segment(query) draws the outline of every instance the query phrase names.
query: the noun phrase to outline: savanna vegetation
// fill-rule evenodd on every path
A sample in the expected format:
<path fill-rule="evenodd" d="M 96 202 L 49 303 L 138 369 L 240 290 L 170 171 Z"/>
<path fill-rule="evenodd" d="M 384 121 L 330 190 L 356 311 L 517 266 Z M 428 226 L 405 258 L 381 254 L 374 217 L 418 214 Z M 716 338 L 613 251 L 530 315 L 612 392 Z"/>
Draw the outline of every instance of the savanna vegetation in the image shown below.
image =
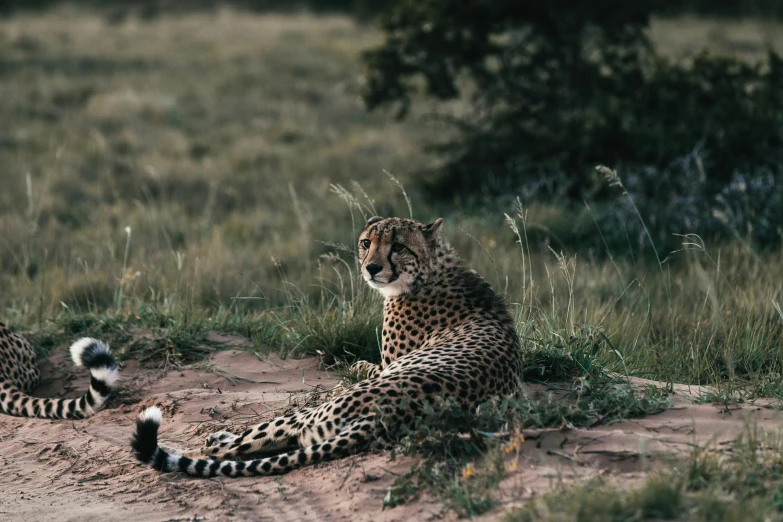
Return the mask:
<path fill-rule="evenodd" d="M 505 517 L 506 522 L 576 520 L 581 521 L 656 520 L 754 521 L 779 520 L 783 506 L 781 502 L 783 493 L 780 470 L 782 465 L 783 449 L 779 433 L 771 433 L 751 427 L 726 448 L 718 453 L 707 448 L 694 448 L 688 460 L 662 473 L 652 473 L 629 490 L 615 487 L 608 481 L 600 478 L 575 486 L 561 487 L 523 508 L 513 511 Z"/>
<path fill-rule="evenodd" d="M 452 124 L 476 110 L 469 77 L 455 78 L 467 86 L 443 103 L 412 93 L 405 120 L 383 110 L 366 111 L 368 80 L 361 57 L 389 42 L 378 28 L 341 15 L 251 14 L 230 9 L 114 21 L 70 6 L 48 11 L 16 14 L 0 21 L 0 316 L 16 329 L 28 331 L 44 354 L 80 334 L 109 338 L 120 356 L 179 363 L 198 360 L 216 348 L 207 341 L 209 331 L 234 332 L 287 356 L 318 355 L 330 364 L 377 358 L 381 302 L 359 279 L 353 250 L 358 228 L 369 215 L 410 215 L 423 221 L 443 216 L 445 234 L 463 256 L 506 297 L 524 341 L 530 381 L 568 383 L 570 402 L 498 404 L 467 420 L 448 409 L 434 413 L 401 443 L 400 451 L 429 456 L 387 496 L 390 507 L 425 486 L 468 516 L 491 506 L 492 473 L 479 473 L 478 490 L 455 489 L 467 460 L 488 449 L 449 436 L 455 424 L 482 434 L 509 420 L 520 428 L 591 424 L 658 412 L 667 406 L 666 383 L 710 384 L 715 393 L 704 400 L 749 401 L 762 397 L 783 398 L 780 220 L 779 134 L 745 152 L 755 176 L 738 179 L 731 170 L 718 189 L 705 181 L 709 158 L 661 118 L 653 144 L 637 125 L 627 148 L 646 156 L 631 168 L 613 158 L 608 144 L 588 134 L 570 159 L 548 170 L 538 163 L 524 184 L 495 183 L 494 170 L 482 170 L 482 161 L 451 163 L 470 172 L 443 169 L 445 156 L 422 145 L 458 141 L 466 135 Z M 780 133 L 780 107 L 774 100 L 783 34 L 777 21 L 689 18 L 655 18 L 639 29 L 663 60 L 671 97 L 685 84 L 706 82 L 715 63 L 735 64 L 729 92 L 750 80 L 768 81 L 770 90 L 732 99 L 719 128 L 738 141 L 762 139 L 731 119 L 739 113 Z M 512 516 L 525 521 L 544 508 L 553 521 L 586 498 L 606 500 L 619 517 L 647 509 L 647 499 L 664 495 L 670 506 L 706 506 L 730 521 L 733 507 L 723 502 L 753 459 L 726 468 L 708 463 L 721 489 L 703 493 L 693 480 L 653 482 L 626 497 L 598 483 L 562 492 Z M 634 390 L 622 376 L 645 377 L 663 382 L 660 388 Z M 593 106 L 572 130 L 606 121 Z M 446 194 L 449 184 L 478 180 L 489 182 Z M 634 102 L 605 107 L 613 117 L 622 118 Z M 776 493 L 766 490 L 741 502 L 763 504 Z M 692 130 L 702 107 L 695 100 L 687 122 Z M 485 144 L 507 146 L 492 136 L 470 134 Z M 640 165 L 658 153 L 672 164 Z M 705 46 L 718 58 L 693 58 Z M 505 164 L 528 170 L 531 158 Z M 561 180 L 583 179 L 576 192 Z M 681 158 L 670 152 L 678 146 L 689 148 Z"/>

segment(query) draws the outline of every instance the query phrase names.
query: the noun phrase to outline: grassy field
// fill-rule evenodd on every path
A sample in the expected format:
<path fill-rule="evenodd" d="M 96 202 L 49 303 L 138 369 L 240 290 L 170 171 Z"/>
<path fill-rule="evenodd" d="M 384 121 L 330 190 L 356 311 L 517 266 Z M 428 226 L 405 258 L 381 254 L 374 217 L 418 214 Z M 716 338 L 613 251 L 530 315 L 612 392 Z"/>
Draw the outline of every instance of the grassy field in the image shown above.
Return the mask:
<path fill-rule="evenodd" d="M 250 15 L 230 10 L 110 25 L 98 17 L 65 9 L 0 21 L 0 286 L 0 316 L 16 328 L 31 331 L 43 353 L 86 331 L 114 340 L 122 356 L 193 361 L 210 349 L 205 336 L 211 330 L 236 332 L 289 356 L 323 354 L 328 362 L 377 357 L 380 302 L 357 277 L 352 247 L 361 221 L 369 215 L 410 215 L 421 220 L 445 217 L 445 233 L 463 256 L 507 298 L 529 353 L 529 377 L 590 378 L 606 390 L 610 371 L 668 382 L 713 385 L 714 391 L 703 400 L 734 401 L 783 396 L 781 281 L 783 262 L 778 254 L 758 255 L 742 244 L 705 245 L 694 231 L 684 230 L 680 252 L 658 252 L 658 263 L 638 259 L 636 237 L 625 252 L 591 252 L 567 242 L 574 230 L 600 237 L 588 206 L 578 212 L 512 198 L 476 210 L 453 206 L 434 208 L 415 191 L 417 172 L 438 162 L 421 145 L 450 131 L 427 117 L 430 108 L 420 103 L 412 118 L 400 124 L 384 113 L 366 114 L 357 98 L 361 82 L 360 50 L 380 40 L 380 33 L 345 18 L 302 15 Z M 780 27 L 770 24 L 679 19 L 655 21 L 650 34 L 666 54 L 685 60 L 704 44 L 718 53 L 757 58 L 767 44 L 783 49 Z M 153 333 L 143 342 L 134 338 L 134 327 Z M 600 416 L 616 406 L 591 404 Z M 464 110 L 456 103 L 444 110 Z"/>

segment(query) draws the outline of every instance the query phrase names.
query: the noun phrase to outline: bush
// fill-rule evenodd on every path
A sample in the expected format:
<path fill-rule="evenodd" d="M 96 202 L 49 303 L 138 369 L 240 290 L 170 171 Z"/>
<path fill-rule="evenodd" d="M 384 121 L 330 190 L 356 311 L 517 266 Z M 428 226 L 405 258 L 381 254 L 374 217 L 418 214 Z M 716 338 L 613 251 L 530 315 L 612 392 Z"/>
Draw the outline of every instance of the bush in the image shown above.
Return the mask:
<path fill-rule="evenodd" d="M 630 169 L 620 174 L 627 197 L 620 190 L 612 193 L 618 197 L 593 208 L 593 217 L 602 231 L 603 239 L 598 237 L 582 238 L 579 244 L 600 250 L 604 239 L 613 251 L 618 251 L 620 246 L 627 245 L 640 253 L 652 253 L 651 243 L 664 252 L 682 248 L 683 243 L 695 241 L 704 246 L 703 239 L 683 238 L 683 234 L 694 233 L 708 239 L 735 238 L 749 242 L 759 250 L 771 250 L 780 245 L 783 238 L 783 181 L 779 167 L 764 165 L 735 171 L 729 179 L 719 183 L 711 183 L 706 176 L 698 149 L 694 150 L 661 169 L 651 167 Z"/>
<path fill-rule="evenodd" d="M 396 105 L 399 117 L 405 117 L 415 92 L 444 101 L 469 94 L 473 110 L 470 116 L 455 122 L 460 137 L 434 147 L 446 159 L 442 169 L 427 185 L 435 196 L 520 191 L 535 196 L 565 196 L 575 202 L 610 195 L 593 166 L 604 163 L 621 167 L 621 172 L 633 172 L 632 196 L 646 206 L 692 199 L 699 205 L 685 209 L 700 212 L 721 196 L 728 208 L 745 205 L 733 198 L 732 184 L 741 178 L 749 182 L 760 172 L 766 185 L 780 186 L 783 132 L 783 62 L 772 50 L 765 64 L 752 64 L 703 54 L 687 66 L 669 62 L 656 54 L 644 32 L 656 3 L 651 0 L 633 2 L 553 0 L 545 3 L 472 0 L 401 0 L 382 19 L 386 42 L 363 55 L 368 69 L 364 99 L 369 109 Z M 675 160 L 685 156 L 697 158 L 698 180 L 684 180 Z M 663 216 L 661 233 L 683 232 L 681 219 L 672 221 Z M 777 229 L 781 221 L 761 227 Z"/>

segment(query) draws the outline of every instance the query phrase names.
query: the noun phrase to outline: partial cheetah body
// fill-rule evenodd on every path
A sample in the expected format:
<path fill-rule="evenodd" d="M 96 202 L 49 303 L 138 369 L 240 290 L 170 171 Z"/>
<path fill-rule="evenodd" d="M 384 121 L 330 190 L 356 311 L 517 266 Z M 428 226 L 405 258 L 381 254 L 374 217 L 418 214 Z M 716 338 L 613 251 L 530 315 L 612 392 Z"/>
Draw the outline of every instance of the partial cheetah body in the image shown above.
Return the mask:
<path fill-rule="evenodd" d="M 98 340 L 87 338 L 80 339 L 71 345 L 70 350 L 74 364 L 78 367 L 85 367 L 90 370 L 92 376 L 89 391 L 78 399 L 35 398 L 28 395 L 39 383 L 40 373 L 33 348 L 24 338 L 9 331 L 4 324 L 0 323 L 0 412 L 16 416 L 37 417 L 53 419 L 79 419 L 88 417 L 102 408 L 118 376 L 116 362 L 108 347 Z"/>
<path fill-rule="evenodd" d="M 385 297 L 382 339 L 382 361 L 379 366 L 360 361 L 353 368 L 367 373 L 368 378 L 341 391 L 332 399 L 316 407 L 306 408 L 259 425 L 238 436 L 223 432 L 209 436 L 206 447 L 184 452 L 159 446 L 156 437 L 162 414 L 157 407 L 148 408 L 140 415 L 132 447 L 138 459 L 162 471 L 180 471 L 193 475 L 207 477 L 221 474 L 229 477 L 279 474 L 318 461 L 340 457 L 368 448 L 371 442 L 387 440 L 400 425 L 411 425 L 425 402 L 433 402 L 439 398 L 452 398 L 465 409 L 472 409 L 491 397 L 515 394 L 521 389 L 521 348 L 512 320 L 502 300 L 476 272 L 465 267 L 452 249 L 439 235 L 441 219 L 429 225 L 401 218 L 372 218 L 366 224 L 359 238 L 359 253 L 364 279 Z M 280 451 L 274 456 L 249 460 L 240 460 L 249 453 Z"/>

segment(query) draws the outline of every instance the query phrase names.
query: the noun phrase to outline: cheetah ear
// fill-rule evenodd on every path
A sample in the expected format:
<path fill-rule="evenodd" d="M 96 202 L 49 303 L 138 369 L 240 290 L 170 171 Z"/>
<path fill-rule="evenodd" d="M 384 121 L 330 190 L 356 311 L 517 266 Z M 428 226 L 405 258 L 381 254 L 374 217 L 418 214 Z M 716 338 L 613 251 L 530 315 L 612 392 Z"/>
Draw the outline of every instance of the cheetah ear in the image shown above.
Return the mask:
<path fill-rule="evenodd" d="M 443 222 L 443 218 L 438 218 L 432 223 L 428 225 L 423 226 L 422 231 L 424 235 L 431 238 L 437 236 L 438 233 L 441 227 Z"/>
<path fill-rule="evenodd" d="M 363 228 L 363 230 L 374 224 L 383 220 L 384 218 L 379 216 L 375 216 L 368 219 Z"/>

